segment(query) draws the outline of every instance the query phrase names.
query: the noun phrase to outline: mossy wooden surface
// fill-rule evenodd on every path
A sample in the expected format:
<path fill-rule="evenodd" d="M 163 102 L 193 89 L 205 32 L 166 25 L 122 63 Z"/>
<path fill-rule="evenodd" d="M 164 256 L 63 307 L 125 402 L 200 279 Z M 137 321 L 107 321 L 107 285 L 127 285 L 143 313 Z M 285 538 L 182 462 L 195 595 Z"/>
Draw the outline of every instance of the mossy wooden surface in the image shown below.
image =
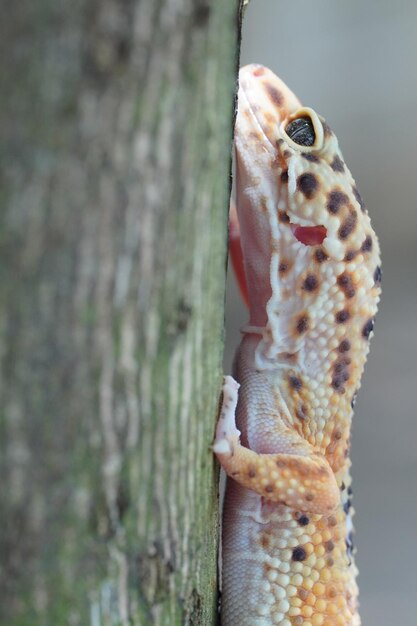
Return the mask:
<path fill-rule="evenodd" d="M 1 25 L 1 112 L 0 317 L 2 381 L 0 408 L 2 496 L 0 500 L 1 538 L 0 623 L 9 626 L 209 625 L 216 623 L 216 554 L 218 535 L 217 472 L 209 447 L 213 436 L 221 377 L 226 231 L 239 6 L 237 0 L 198 2 L 183 0 L 39 0 L 23 0 L 9 5 Z"/>

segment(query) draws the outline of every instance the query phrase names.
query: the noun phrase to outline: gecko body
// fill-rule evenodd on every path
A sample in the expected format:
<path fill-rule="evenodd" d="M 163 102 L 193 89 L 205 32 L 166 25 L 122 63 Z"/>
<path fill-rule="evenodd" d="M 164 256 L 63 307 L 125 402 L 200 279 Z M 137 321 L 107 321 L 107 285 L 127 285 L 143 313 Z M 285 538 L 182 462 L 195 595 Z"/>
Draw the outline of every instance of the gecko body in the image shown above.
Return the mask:
<path fill-rule="evenodd" d="M 250 318 L 235 357 L 234 378 L 226 376 L 214 450 L 228 476 L 224 504 L 222 562 L 222 626 L 359 626 L 356 572 L 353 558 L 349 447 L 353 406 L 369 347 L 380 290 L 381 277 L 378 242 L 358 190 L 339 149 L 337 139 L 322 117 L 302 106 L 292 92 L 271 71 L 262 66 L 250 65 L 240 71 L 237 115 L 235 133 L 237 218 L 232 216 L 235 232 L 239 227 Z"/>

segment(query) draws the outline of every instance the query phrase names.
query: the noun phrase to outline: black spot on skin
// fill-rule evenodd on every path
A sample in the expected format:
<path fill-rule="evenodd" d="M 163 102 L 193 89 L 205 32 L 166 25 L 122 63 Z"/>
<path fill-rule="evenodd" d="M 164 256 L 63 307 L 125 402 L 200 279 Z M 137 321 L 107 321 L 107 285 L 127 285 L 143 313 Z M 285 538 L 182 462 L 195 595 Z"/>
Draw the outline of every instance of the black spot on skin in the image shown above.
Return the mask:
<path fill-rule="evenodd" d="M 290 219 L 286 212 L 282 210 L 279 210 L 278 213 L 278 218 L 279 222 L 284 223 L 289 223 L 290 221 Z"/>
<path fill-rule="evenodd" d="M 356 403 L 357 397 L 357 392 L 355 392 L 352 397 L 351 402 L 351 408 L 354 409 Z"/>
<path fill-rule="evenodd" d="M 358 253 L 358 252 L 354 250 L 350 250 L 346 253 L 345 257 L 345 261 L 349 262 L 353 260 L 356 256 Z"/>
<path fill-rule="evenodd" d="M 291 387 L 296 390 L 300 390 L 302 387 L 302 382 L 298 377 L 294 376 L 290 375 L 292 376 L 289 376 L 289 382 Z"/>
<path fill-rule="evenodd" d="M 350 298 L 354 297 L 355 293 L 355 288 L 351 276 L 346 272 L 339 275 L 337 279 L 337 283 L 344 293 L 346 298 L 350 299 Z"/>
<path fill-rule="evenodd" d="M 320 160 L 318 156 L 311 153 L 305 153 L 301 156 L 303 156 L 303 158 L 310 162 L 318 163 Z"/>
<path fill-rule="evenodd" d="M 374 273 L 374 280 L 376 285 L 380 285 L 381 284 L 382 276 L 382 271 L 380 266 L 377 266 L 377 267 Z"/>
<path fill-rule="evenodd" d="M 298 546 L 293 549 L 292 556 L 292 560 L 295 561 L 304 561 L 306 558 L 306 553 L 305 549 L 301 546 Z"/>
<path fill-rule="evenodd" d="M 334 545 L 333 541 L 330 540 L 325 543 L 325 548 L 327 552 L 331 552 L 333 551 L 335 546 Z"/>
<path fill-rule="evenodd" d="M 286 261 L 282 261 L 279 263 L 279 267 L 278 270 L 280 274 L 283 274 L 288 271 L 288 263 L 284 262 Z"/>
<path fill-rule="evenodd" d="M 312 292 L 316 290 L 318 286 L 318 281 L 316 277 L 312 274 L 308 274 L 303 283 L 303 289 L 309 292 Z"/>
<path fill-rule="evenodd" d="M 362 244 L 361 249 L 364 252 L 368 252 L 372 250 L 373 244 L 372 238 L 369 234 L 365 239 Z"/>
<path fill-rule="evenodd" d="M 298 523 L 300 526 L 304 526 L 308 525 L 310 521 L 308 517 L 306 515 L 302 515 L 297 519 Z"/>
<path fill-rule="evenodd" d="M 273 492 L 274 488 L 273 485 L 268 485 L 265 487 L 265 491 L 268 493 L 269 493 Z"/>
<path fill-rule="evenodd" d="M 330 165 L 333 170 L 337 172 L 344 172 L 344 164 L 343 162 L 338 155 L 335 155 L 335 156 L 331 164 Z"/>
<path fill-rule="evenodd" d="M 280 176 L 280 177 L 282 183 L 287 183 L 288 181 L 288 171 L 283 171 Z"/>
<path fill-rule="evenodd" d="M 284 104 L 284 99 L 282 93 L 272 85 L 266 82 L 265 81 L 264 85 L 269 96 L 272 102 L 279 107 L 280 107 Z"/>
<path fill-rule="evenodd" d="M 348 216 L 341 225 L 338 231 L 338 235 L 340 239 L 344 240 L 354 231 L 357 221 L 357 217 L 356 213 L 352 210 Z"/>
<path fill-rule="evenodd" d="M 353 491 L 350 485 L 348 488 L 348 494 L 350 497 L 353 493 Z"/>
<path fill-rule="evenodd" d="M 349 351 L 351 347 L 349 340 L 345 339 L 341 341 L 338 348 L 339 352 L 344 353 Z"/>
<path fill-rule="evenodd" d="M 348 196 L 344 193 L 335 189 L 334 191 L 330 192 L 328 196 L 328 201 L 326 207 L 329 213 L 333 214 L 337 214 L 341 207 L 349 202 Z"/>
<path fill-rule="evenodd" d="M 345 356 L 343 356 L 338 358 L 334 365 L 333 369 L 334 375 L 334 380 L 342 381 L 342 383 L 346 382 L 349 378 L 348 366 L 351 364 L 351 359 Z"/>
<path fill-rule="evenodd" d="M 344 394 L 345 392 L 344 382 L 345 382 L 342 376 L 335 375 L 332 379 L 332 388 L 337 392 L 340 394 Z"/>
<path fill-rule="evenodd" d="M 343 509 L 346 515 L 348 514 L 351 507 L 351 501 L 349 498 L 344 504 Z"/>
<path fill-rule="evenodd" d="M 362 211 L 365 212 L 365 205 L 361 196 L 358 190 L 354 185 L 352 188 L 352 190 L 354 195 Z"/>
<path fill-rule="evenodd" d="M 374 319 L 372 318 L 367 321 L 362 330 L 362 335 L 365 339 L 369 339 L 369 337 L 374 327 Z"/>
<path fill-rule="evenodd" d="M 339 373 L 344 371 L 347 366 L 351 364 L 352 361 L 347 357 L 345 356 L 337 360 L 334 365 L 334 370 L 338 375 Z"/>
<path fill-rule="evenodd" d="M 304 173 L 299 176 L 297 180 L 297 189 L 302 192 L 307 199 L 312 199 L 316 192 L 318 187 L 318 183 L 317 179 L 315 175 L 311 173 Z"/>
<path fill-rule="evenodd" d="M 335 319 L 337 323 L 344 323 L 349 320 L 350 316 L 350 314 L 348 310 L 344 309 L 342 310 L 337 312 L 335 316 Z"/>
<path fill-rule="evenodd" d="M 254 468 L 249 468 L 248 473 L 249 478 L 255 478 L 256 474 L 256 472 Z"/>
<path fill-rule="evenodd" d="M 296 327 L 298 333 L 301 334 L 307 331 L 308 327 L 308 316 L 304 314 L 303 313 L 298 319 Z"/>
<path fill-rule="evenodd" d="M 324 251 L 322 248 L 318 248 L 315 252 L 315 258 L 318 263 L 321 263 L 327 260 L 328 260 L 328 256 Z"/>

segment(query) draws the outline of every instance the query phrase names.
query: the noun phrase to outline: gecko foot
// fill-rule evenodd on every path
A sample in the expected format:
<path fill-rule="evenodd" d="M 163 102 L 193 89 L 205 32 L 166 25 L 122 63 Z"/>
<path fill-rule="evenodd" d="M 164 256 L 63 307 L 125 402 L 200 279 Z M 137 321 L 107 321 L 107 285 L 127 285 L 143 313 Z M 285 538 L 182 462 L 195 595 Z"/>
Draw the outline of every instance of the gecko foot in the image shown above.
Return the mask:
<path fill-rule="evenodd" d="M 216 454 L 227 455 L 231 455 L 235 444 L 239 443 L 240 432 L 236 427 L 235 418 L 235 414 L 238 398 L 238 390 L 240 386 L 234 378 L 228 375 L 224 377 L 223 392 L 223 400 L 219 418 L 216 430 L 216 437 L 213 446 L 213 450 Z"/>

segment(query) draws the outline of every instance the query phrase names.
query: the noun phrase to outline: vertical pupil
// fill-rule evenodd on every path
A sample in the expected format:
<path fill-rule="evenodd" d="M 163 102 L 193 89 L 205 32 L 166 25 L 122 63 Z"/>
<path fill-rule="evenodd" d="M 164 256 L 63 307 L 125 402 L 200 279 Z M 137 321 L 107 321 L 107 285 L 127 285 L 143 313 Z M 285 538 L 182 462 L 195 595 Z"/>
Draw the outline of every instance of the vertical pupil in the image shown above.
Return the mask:
<path fill-rule="evenodd" d="M 296 143 L 303 146 L 312 146 L 315 141 L 315 136 L 314 127 L 310 118 L 308 117 L 300 117 L 290 122 L 286 128 L 286 132 L 289 137 Z"/>

